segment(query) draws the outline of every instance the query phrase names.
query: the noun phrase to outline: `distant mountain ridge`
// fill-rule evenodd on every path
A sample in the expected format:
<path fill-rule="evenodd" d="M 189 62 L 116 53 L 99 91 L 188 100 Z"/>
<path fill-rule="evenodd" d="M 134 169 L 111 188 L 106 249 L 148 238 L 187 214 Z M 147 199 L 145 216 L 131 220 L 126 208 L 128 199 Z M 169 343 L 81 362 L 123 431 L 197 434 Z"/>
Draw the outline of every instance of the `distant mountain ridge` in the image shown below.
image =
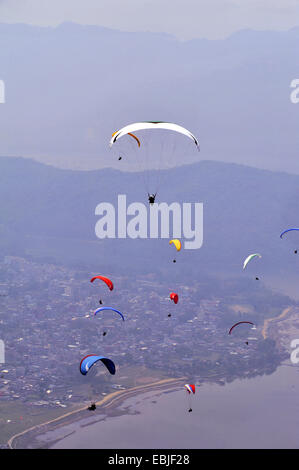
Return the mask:
<path fill-rule="evenodd" d="M 299 28 L 281 32 L 244 30 L 234 34 L 224 40 L 197 39 L 182 42 L 167 34 L 151 33 L 129 33 L 96 26 L 84 26 L 66 22 L 54 28 L 0 23 L 0 79 L 4 80 L 6 88 L 6 103 L 0 106 L 0 155 L 21 155 L 63 168 L 80 169 L 93 169 L 111 166 L 107 159 L 108 142 L 113 131 L 131 122 L 150 119 L 176 122 L 186 127 L 199 138 L 203 159 L 240 163 L 261 168 L 299 173 L 297 151 L 299 143 L 298 122 L 299 107 L 290 102 L 290 82 L 298 76 L 298 54 Z M 124 169 L 130 170 L 129 162 L 123 162 Z"/>
<path fill-rule="evenodd" d="M 117 194 L 127 194 L 127 204 L 137 201 L 147 203 L 147 195 L 139 173 L 127 173 L 112 169 L 92 171 L 79 171 L 63 170 L 41 164 L 31 160 L 21 158 L 1 157 L 0 162 L 0 192 L 1 208 L 0 231 L 0 254 L 30 256 L 34 259 L 45 260 L 94 269 L 100 266 L 102 271 L 125 272 L 129 269 L 138 273 L 154 272 L 172 267 L 173 253 L 167 239 L 150 240 L 112 239 L 99 240 L 95 234 L 95 225 L 98 218 L 95 214 L 95 207 L 101 202 L 109 202 L 117 206 Z M 278 236 L 285 227 L 299 225 L 298 197 L 299 189 L 299 176 L 261 170 L 235 164 L 202 161 L 198 163 L 162 171 L 165 182 L 158 193 L 157 202 L 202 202 L 204 207 L 203 245 L 200 250 L 183 250 L 177 254 L 177 272 L 191 274 L 201 272 L 240 275 L 244 258 L 251 252 L 262 253 L 262 260 L 254 260 L 248 270 L 249 275 L 272 273 L 284 275 L 296 272 L 298 260 L 292 251 L 299 246 L 299 238 L 292 236 L 282 240 Z"/>

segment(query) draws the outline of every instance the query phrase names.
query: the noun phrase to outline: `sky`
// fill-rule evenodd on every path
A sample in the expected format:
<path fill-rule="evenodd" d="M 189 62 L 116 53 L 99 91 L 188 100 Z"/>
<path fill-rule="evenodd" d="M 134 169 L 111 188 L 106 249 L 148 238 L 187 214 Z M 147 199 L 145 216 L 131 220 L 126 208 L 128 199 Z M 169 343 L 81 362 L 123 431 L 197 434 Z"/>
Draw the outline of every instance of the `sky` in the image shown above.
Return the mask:
<path fill-rule="evenodd" d="M 200 159 L 238 163 L 274 171 L 285 171 L 299 174 L 298 147 L 299 143 L 298 124 L 299 105 L 290 102 L 290 83 L 298 77 L 299 0 L 155 0 L 0 0 L 0 78 L 5 85 L 5 103 L 0 105 L 0 155 L 33 158 L 46 164 L 73 169 L 119 168 L 119 160 L 106 153 L 112 132 L 131 122 L 153 119 L 178 123 L 190 130 L 200 140 Z M 161 166 L 168 167 L 197 161 L 199 157 L 185 151 L 184 159 L 171 153 L 171 162 Z M 122 171 L 136 171 L 136 161 L 123 158 Z M 154 169 L 160 157 L 159 152 L 152 152 L 151 164 Z"/>
<path fill-rule="evenodd" d="M 10 23 L 23 23 L 42 26 L 55 26 L 67 21 L 83 24 L 90 24 L 103 26 L 124 31 L 135 31 L 162 32 L 170 34 L 181 40 L 188 40 L 196 38 L 222 39 L 241 29 L 269 30 L 282 31 L 299 25 L 299 0 L 154 0 L 83 0 L 31 0 L 0 0 L 0 21 Z"/>

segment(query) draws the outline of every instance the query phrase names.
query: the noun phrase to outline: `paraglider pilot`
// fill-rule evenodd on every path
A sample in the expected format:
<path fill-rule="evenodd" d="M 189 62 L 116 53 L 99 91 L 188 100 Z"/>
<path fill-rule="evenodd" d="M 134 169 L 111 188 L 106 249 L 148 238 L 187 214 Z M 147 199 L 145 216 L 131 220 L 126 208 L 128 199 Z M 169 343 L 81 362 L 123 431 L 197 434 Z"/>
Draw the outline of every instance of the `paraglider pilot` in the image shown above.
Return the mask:
<path fill-rule="evenodd" d="M 96 404 L 94 403 L 92 403 L 91 406 L 88 407 L 88 410 L 92 411 L 96 410 Z"/>
<path fill-rule="evenodd" d="M 152 194 L 149 194 L 148 192 L 148 199 L 150 204 L 154 204 L 155 202 L 156 193 Z"/>

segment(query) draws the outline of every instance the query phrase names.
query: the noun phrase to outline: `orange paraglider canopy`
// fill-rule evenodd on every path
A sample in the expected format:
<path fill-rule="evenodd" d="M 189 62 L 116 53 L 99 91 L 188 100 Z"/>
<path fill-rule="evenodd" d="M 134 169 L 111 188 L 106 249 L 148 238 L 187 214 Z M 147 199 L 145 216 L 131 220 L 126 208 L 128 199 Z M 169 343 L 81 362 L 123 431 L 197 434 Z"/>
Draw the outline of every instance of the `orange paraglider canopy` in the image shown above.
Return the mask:
<path fill-rule="evenodd" d="M 135 139 L 138 145 L 139 148 L 140 146 L 140 142 L 136 135 L 133 135 L 135 134 L 129 132 L 128 135 L 129 135 Z M 113 133 L 112 136 L 113 137 L 117 132 L 117 131 Z"/>

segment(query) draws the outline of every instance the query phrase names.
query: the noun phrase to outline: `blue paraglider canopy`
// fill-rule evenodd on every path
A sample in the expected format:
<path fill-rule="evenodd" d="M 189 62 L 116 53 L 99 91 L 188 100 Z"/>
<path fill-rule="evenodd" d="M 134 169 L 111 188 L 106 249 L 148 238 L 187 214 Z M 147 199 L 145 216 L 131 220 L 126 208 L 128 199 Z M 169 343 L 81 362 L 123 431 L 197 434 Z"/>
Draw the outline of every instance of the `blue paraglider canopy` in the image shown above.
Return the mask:
<path fill-rule="evenodd" d="M 280 235 L 281 240 L 283 236 L 283 235 L 288 232 L 293 231 L 299 231 L 299 228 L 291 228 L 284 230 Z"/>
<path fill-rule="evenodd" d="M 106 367 L 110 373 L 110 374 L 114 375 L 115 373 L 115 366 L 114 362 L 110 359 L 105 357 L 92 354 L 86 356 L 81 360 L 80 365 L 80 370 L 81 374 L 86 375 L 90 369 L 96 362 L 101 361 Z"/>
<path fill-rule="evenodd" d="M 101 307 L 97 309 L 94 313 L 94 315 L 98 314 L 100 312 L 105 310 L 109 310 L 113 311 L 117 313 L 121 316 L 123 321 L 124 321 L 124 317 L 122 313 L 118 310 L 112 307 Z"/>

